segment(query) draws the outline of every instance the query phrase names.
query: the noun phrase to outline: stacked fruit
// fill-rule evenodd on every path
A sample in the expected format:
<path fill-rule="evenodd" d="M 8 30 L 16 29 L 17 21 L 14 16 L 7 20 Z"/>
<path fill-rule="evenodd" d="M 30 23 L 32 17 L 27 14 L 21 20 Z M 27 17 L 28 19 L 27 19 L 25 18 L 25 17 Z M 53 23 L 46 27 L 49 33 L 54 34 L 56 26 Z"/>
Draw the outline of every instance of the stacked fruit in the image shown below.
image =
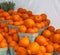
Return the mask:
<path fill-rule="evenodd" d="M 45 14 L 35 15 L 31 12 L 33 11 L 27 11 L 26 9 L 20 8 L 16 11 L 12 10 L 10 10 L 7 12 L 3 11 L 5 10 L 0 9 L 0 20 L 4 21 L 3 20 L 5 21 L 6 19 L 7 21 L 10 20 L 8 23 L 8 25 L 23 26 L 23 27 L 24 28 L 20 27 L 22 28 L 19 27 L 18 31 L 19 30 L 21 31 L 19 32 L 28 33 L 37 33 L 39 31 L 37 30 L 45 27 L 49 25 L 50 24 L 50 20 L 48 18 L 47 20 L 47 15 Z M 22 30 L 20 29 L 23 28 Z M 31 30 L 31 31 L 30 32 L 30 30 Z"/>
<path fill-rule="evenodd" d="M 39 31 L 37 30 L 45 27 L 49 25 L 50 24 L 50 20 L 48 18 L 47 20 L 47 15 L 46 14 L 36 15 L 32 14 L 32 11 L 27 11 L 26 9 L 20 8 L 16 11 L 11 10 L 7 12 L 13 17 L 12 18 L 8 24 L 11 25 L 20 26 L 18 30 L 23 33 L 37 33 Z M 12 16 L 12 15 L 13 15 L 14 16 Z M 30 30 L 31 30 L 31 31 L 30 32 Z"/>
<path fill-rule="evenodd" d="M 1 33 L 0 34 L 0 49 L 3 48 L 8 48 L 8 45 L 5 39 Z M 6 50 L 6 52 L 7 52 L 7 51 Z"/>
<path fill-rule="evenodd" d="M 13 41 L 18 42 L 19 38 L 18 33 L 16 30 L 17 29 L 11 28 L 13 29 L 10 29 L 7 36 L 6 35 L 7 39 L 6 37 L 8 43 L 10 43 L 13 39 Z"/>
<path fill-rule="evenodd" d="M 11 17 L 8 12 L 3 11 L 5 10 L 0 9 L 0 20 L 2 21 L 6 20 L 10 20 L 11 18 Z"/>
<path fill-rule="evenodd" d="M 52 55 L 53 52 L 56 51 L 59 53 L 60 53 L 60 29 L 59 29 L 54 30 L 56 29 L 52 26 L 49 26 L 50 22 L 50 20 L 48 19 L 46 14 L 35 15 L 31 12 L 33 11 L 27 11 L 26 9 L 20 8 L 16 11 L 12 10 L 10 10 L 7 12 L 6 12 L 1 9 L 0 10 L 0 21 L 4 21 L 7 20 L 8 21 L 9 20 L 8 24 L 3 23 L 5 22 L 0 22 L 0 46 L 1 48 L 5 48 L 9 46 L 10 50 L 12 48 L 14 52 L 12 53 L 14 53 L 15 51 L 16 55 Z M 17 32 L 16 29 L 17 28 L 10 28 L 9 30 L 8 26 L 10 25 L 19 27 L 18 30 Z M 46 28 L 39 36 L 39 32 L 41 32 L 40 28 L 41 29 L 43 29 L 48 26 L 47 30 Z M 8 46 L 7 44 L 8 42 Z"/>

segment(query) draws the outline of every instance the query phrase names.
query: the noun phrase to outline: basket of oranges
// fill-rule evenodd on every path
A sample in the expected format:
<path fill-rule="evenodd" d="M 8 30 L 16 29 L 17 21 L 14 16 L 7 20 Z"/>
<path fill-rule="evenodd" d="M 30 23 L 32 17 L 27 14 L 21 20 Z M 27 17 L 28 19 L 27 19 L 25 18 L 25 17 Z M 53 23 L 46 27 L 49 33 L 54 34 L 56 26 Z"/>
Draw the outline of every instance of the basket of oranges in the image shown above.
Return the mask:
<path fill-rule="evenodd" d="M 20 55 L 27 55 L 27 50 L 26 49 L 30 42 L 29 41 L 28 37 L 25 37 L 23 39 L 19 39 L 19 41 L 17 42 L 13 40 L 9 42 L 9 50 L 11 55 L 17 55 L 20 54 Z M 24 44 L 26 44 L 24 45 Z M 24 41 L 23 41 L 24 40 Z M 25 41 L 26 41 L 26 42 Z M 23 42 L 24 42 L 24 43 Z M 25 48 L 26 47 L 26 48 Z"/>
<path fill-rule="evenodd" d="M 7 55 L 8 47 L 7 43 L 2 34 L 0 32 L 0 55 Z"/>

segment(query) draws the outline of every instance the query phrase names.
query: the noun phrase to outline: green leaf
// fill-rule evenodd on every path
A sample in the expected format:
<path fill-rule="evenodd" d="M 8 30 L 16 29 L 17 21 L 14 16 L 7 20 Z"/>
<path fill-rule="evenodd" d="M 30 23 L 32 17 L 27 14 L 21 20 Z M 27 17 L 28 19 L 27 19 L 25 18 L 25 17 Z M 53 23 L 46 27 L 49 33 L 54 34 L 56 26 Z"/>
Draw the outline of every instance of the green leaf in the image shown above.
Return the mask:
<path fill-rule="evenodd" d="M 13 11 L 15 7 L 15 3 L 8 1 L 10 2 L 4 2 L 0 3 L 0 9 L 2 9 L 6 11 L 10 11 L 8 10 L 13 9 Z"/>

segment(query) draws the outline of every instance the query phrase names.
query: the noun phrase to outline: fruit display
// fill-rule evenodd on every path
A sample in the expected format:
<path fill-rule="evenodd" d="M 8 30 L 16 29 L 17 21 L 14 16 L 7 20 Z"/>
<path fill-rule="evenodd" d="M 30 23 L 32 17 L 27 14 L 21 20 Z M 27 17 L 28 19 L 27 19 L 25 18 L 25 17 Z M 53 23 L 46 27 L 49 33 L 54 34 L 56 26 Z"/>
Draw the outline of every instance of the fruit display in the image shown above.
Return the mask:
<path fill-rule="evenodd" d="M 6 49 L 4 48 L 8 49 L 4 51 L 7 52 L 7 50 L 11 52 L 9 53 L 12 55 L 55 55 L 53 54 L 54 52 L 57 53 L 57 55 L 59 55 L 60 53 L 60 29 L 55 29 L 55 27 L 53 26 L 49 26 L 49 25 L 51 21 L 48 19 L 46 14 L 42 14 L 38 15 L 33 14 L 33 12 L 32 11 L 28 11 L 28 10 L 22 8 L 18 8 L 18 10 L 17 11 L 11 10 L 10 10 L 7 12 L 1 9 L 0 10 L 0 51 L 2 49 Z M 7 24 L 6 22 L 7 20 Z"/>

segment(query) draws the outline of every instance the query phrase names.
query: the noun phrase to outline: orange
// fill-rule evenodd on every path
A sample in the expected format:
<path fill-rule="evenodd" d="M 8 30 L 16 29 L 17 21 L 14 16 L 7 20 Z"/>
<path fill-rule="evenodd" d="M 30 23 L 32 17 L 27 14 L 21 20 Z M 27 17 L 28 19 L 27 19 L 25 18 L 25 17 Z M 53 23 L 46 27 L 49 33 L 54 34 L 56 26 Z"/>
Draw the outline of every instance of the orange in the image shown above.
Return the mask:
<path fill-rule="evenodd" d="M 7 37 L 7 41 L 9 44 L 12 40 L 12 37 L 10 36 Z"/>
<path fill-rule="evenodd" d="M 34 27 L 33 30 L 34 28 L 35 33 L 38 33 L 38 28 Z"/>
<path fill-rule="evenodd" d="M 14 12 L 14 10 L 9 10 L 8 12 L 11 16 Z"/>
<path fill-rule="evenodd" d="M 42 53 L 46 53 L 46 48 L 44 46 L 40 46 L 40 50 Z"/>
<path fill-rule="evenodd" d="M 3 17 L 3 13 L 0 13 L 0 17 Z"/>
<path fill-rule="evenodd" d="M 14 52 L 15 50 L 16 52 L 19 47 L 17 43 L 13 48 L 14 48 Z"/>
<path fill-rule="evenodd" d="M 42 55 L 52 55 L 52 53 L 45 53 Z"/>
<path fill-rule="evenodd" d="M 13 34 L 17 32 L 16 29 L 13 28 L 9 30 L 9 34 Z"/>
<path fill-rule="evenodd" d="M 16 44 L 16 42 L 15 41 L 11 41 L 9 44 L 10 47 L 14 47 Z"/>
<path fill-rule="evenodd" d="M 26 26 L 22 25 L 19 27 L 19 32 L 25 33 L 27 29 Z"/>
<path fill-rule="evenodd" d="M 3 17 L 1 17 L 0 20 L 4 21 L 6 19 Z"/>
<path fill-rule="evenodd" d="M 4 31 L 1 27 L 0 29 L 0 33 Z"/>
<path fill-rule="evenodd" d="M 27 55 L 27 52 L 25 48 L 21 47 L 19 47 L 17 51 L 17 54 L 20 55 Z"/>
<path fill-rule="evenodd" d="M 36 23 L 36 27 L 40 29 L 41 27 L 42 29 L 42 25 L 40 23 Z"/>
<path fill-rule="evenodd" d="M 27 31 L 27 33 L 37 33 L 38 31 L 38 29 L 36 28 L 28 28 Z"/>
<path fill-rule="evenodd" d="M 42 22 L 42 17 L 38 15 L 35 15 L 34 20 L 36 22 Z"/>
<path fill-rule="evenodd" d="M 35 24 L 34 20 L 30 19 L 26 19 L 24 22 L 24 24 L 28 27 L 34 27 L 35 25 Z"/>
<path fill-rule="evenodd" d="M 1 28 L 3 28 L 7 26 L 3 21 L 0 25 L 1 25 Z"/>
<path fill-rule="evenodd" d="M 45 27 L 45 23 L 43 22 L 40 23 L 41 28 L 44 28 Z"/>
<path fill-rule="evenodd" d="M 40 15 L 44 21 L 45 20 L 47 19 L 47 15 L 43 13 L 43 14 Z"/>
<path fill-rule="evenodd" d="M 0 44 L 1 48 L 6 48 L 8 46 L 6 41 L 7 40 L 3 39 Z"/>
<path fill-rule="evenodd" d="M 9 13 L 7 12 L 3 12 L 3 17 L 5 17 L 9 16 Z"/>
<path fill-rule="evenodd" d="M 13 20 L 11 20 L 7 23 L 10 25 L 13 25 L 14 21 L 13 23 Z"/>
<path fill-rule="evenodd" d="M 19 38 L 18 39 L 18 34 L 13 34 L 13 35 L 12 39 L 17 42 L 18 42 Z"/>
<path fill-rule="evenodd" d="M 56 29 L 55 33 L 60 34 L 60 29 Z"/>
<path fill-rule="evenodd" d="M 0 45 L 2 49 L 3 48 L 6 48 L 7 47 L 7 43 L 3 42 L 2 41 Z"/>
<path fill-rule="evenodd" d="M 29 19 L 33 19 L 34 21 L 34 16 L 30 16 Z"/>
<path fill-rule="evenodd" d="M 7 39 L 9 35 L 7 34 L 9 33 L 5 33 L 4 39 L 5 37 Z M 4 35 L 3 33 L 2 35 Z"/>
<path fill-rule="evenodd" d="M 27 14 L 30 16 L 32 16 L 32 11 L 27 11 Z"/>
<path fill-rule="evenodd" d="M 46 20 L 44 21 L 42 22 L 44 22 L 46 27 L 48 26 L 48 24 Z"/>
<path fill-rule="evenodd" d="M 18 21 L 20 22 L 20 26 L 24 24 L 24 23 L 23 19 L 22 21 Z"/>
<path fill-rule="evenodd" d="M 19 15 L 14 15 L 13 18 L 14 21 L 19 21 L 20 19 Z"/>
<path fill-rule="evenodd" d="M 60 46 L 59 44 L 55 43 L 53 45 L 55 50 L 57 50 Z"/>
<path fill-rule="evenodd" d="M 37 36 L 35 40 L 39 45 L 43 45 L 46 46 L 48 44 L 44 36 Z"/>
<path fill-rule="evenodd" d="M 37 55 L 43 55 L 43 54 L 40 50 Z"/>
<path fill-rule="evenodd" d="M 26 10 L 22 8 L 18 8 L 17 12 L 21 13 L 25 13 L 26 11 Z"/>
<path fill-rule="evenodd" d="M 53 38 L 53 42 L 58 43 L 60 44 L 60 34 L 54 34 L 52 38 Z"/>
<path fill-rule="evenodd" d="M 20 22 L 16 21 L 15 20 L 14 25 L 19 26 L 20 24 Z"/>
<path fill-rule="evenodd" d="M 28 46 L 30 43 L 30 41 L 28 37 L 26 36 L 25 36 L 19 40 L 19 45 L 23 47 L 28 47 Z"/>
<path fill-rule="evenodd" d="M 3 39 L 3 36 L 0 32 L 0 43 Z"/>
<path fill-rule="evenodd" d="M 50 38 L 51 34 L 52 33 L 48 30 L 44 30 L 42 34 L 44 37 L 49 38 Z"/>
<path fill-rule="evenodd" d="M 5 32 L 1 32 L 1 33 L 5 38 L 6 33 Z"/>
<path fill-rule="evenodd" d="M 15 20 L 14 25 L 19 26 L 23 24 L 25 22 L 21 21 L 16 21 Z"/>
<path fill-rule="evenodd" d="M 56 31 L 55 30 L 54 26 L 49 26 L 47 29 L 52 32 Z"/>
<path fill-rule="evenodd" d="M 6 39 L 4 37 L 3 40 L 0 42 L 4 42 L 7 43 Z"/>
<path fill-rule="evenodd" d="M 50 44 L 49 43 L 46 47 L 46 51 L 49 53 L 52 53 L 54 51 L 54 47 Z"/>
<path fill-rule="evenodd" d="M 23 15 L 21 13 L 17 13 L 17 15 L 18 15 L 22 18 L 21 16 Z"/>
<path fill-rule="evenodd" d="M 4 19 L 9 20 L 13 17 L 9 15 L 10 16 L 8 16 Z"/>
<path fill-rule="evenodd" d="M 4 31 L 6 32 L 10 31 L 8 29 L 8 27 L 4 27 Z"/>
<path fill-rule="evenodd" d="M 53 42 L 49 40 L 48 43 L 52 45 L 55 44 Z"/>
<path fill-rule="evenodd" d="M 36 27 L 40 29 L 40 28 L 44 28 L 45 27 L 45 23 L 43 22 L 39 22 L 41 23 L 36 23 Z"/>
<path fill-rule="evenodd" d="M 51 24 L 50 23 L 50 20 L 48 19 L 46 19 L 47 25 Z"/>
<path fill-rule="evenodd" d="M 29 15 L 27 14 L 22 14 L 22 17 L 25 21 L 25 19 L 29 18 Z"/>
<path fill-rule="evenodd" d="M 33 42 L 28 46 L 27 50 L 29 55 L 30 54 L 37 54 L 39 52 L 40 48 L 39 44 L 37 42 Z"/>
<path fill-rule="evenodd" d="M 14 15 L 18 15 L 17 11 L 14 11 L 13 13 Z"/>
<path fill-rule="evenodd" d="M 5 11 L 2 9 L 0 9 L 0 13 L 3 13 Z"/>

